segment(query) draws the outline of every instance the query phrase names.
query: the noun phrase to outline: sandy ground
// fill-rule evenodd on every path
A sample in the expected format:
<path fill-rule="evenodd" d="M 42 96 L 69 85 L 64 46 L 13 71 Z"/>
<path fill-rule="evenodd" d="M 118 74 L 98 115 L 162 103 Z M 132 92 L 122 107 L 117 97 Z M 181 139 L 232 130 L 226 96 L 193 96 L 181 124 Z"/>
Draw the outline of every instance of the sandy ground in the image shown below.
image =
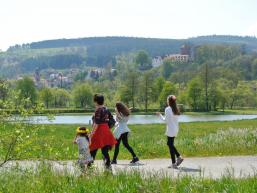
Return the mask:
<path fill-rule="evenodd" d="M 171 169 L 167 167 L 171 164 L 171 159 L 155 159 L 141 160 L 136 164 L 129 164 L 130 160 L 118 160 L 118 165 L 112 165 L 112 171 L 114 175 L 121 171 L 125 172 L 138 171 L 144 176 L 157 175 L 166 175 L 172 177 L 176 177 L 184 175 L 191 175 L 196 177 L 215 178 L 219 178 L 223 176 L 229 175 L 237 178 L 241 178 L 249 176 L 257 175 L 257 156 L 226 156 L 222 157 L 208 157 L 186 158 L 178 169 Z M 76 175 L 80 173 L 75 161 L 45 161 L 50 164 L 56 172 L 67 172 Z M 40 161 L 12 161 L 3 166 L 0 170 L 8 170 L 13 167 L 17 166 L 22 169 L 28 169 L 26 168 L 36 169 Z M 95 167 L 102 171 L 103 168 L 103 161 L 98 159 L 95 163 Z"/>

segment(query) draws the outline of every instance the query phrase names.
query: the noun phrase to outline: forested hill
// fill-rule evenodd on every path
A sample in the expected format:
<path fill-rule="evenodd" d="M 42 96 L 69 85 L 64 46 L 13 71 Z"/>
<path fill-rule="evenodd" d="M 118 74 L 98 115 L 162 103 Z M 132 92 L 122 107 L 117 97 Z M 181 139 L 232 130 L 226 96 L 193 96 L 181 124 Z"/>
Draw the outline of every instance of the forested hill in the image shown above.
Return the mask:
<path fill-rule="evenodd" d="M 183 44 L 188 44 L 194 47 L 205 44 L 217 44 L 236 45 L 240 46 L 240 49 L 246 52 L 257 52 L 257 38 L 253 37 L 227 36 L 220 36 L 214 35 L 212 36 L 203 36 L 185 39 L 169 39 L 147 38 L 123 37 L 95 37 L 71 39 L 66 39 L 48 40 L 19 45 L 12 46 L 5 52 L 0 53 L 0 76 L 12 76 L 23 73 L 32 72 L 36 69 L 46 69 L 50 68 L 57 69 L 66 69 L 71 67 L 85 65 L 103 67 L 110 63 L 115 64 L 115 57 L 124 53 L 135 52 L 139 50 L 146 50 L 151 57 L 162 56 L 169 54 L 179 53 L 180 49 Z M 13 70 L 13 69 L 15 69 L 15 74 Z"/>
<path fill-rule="evenodd" d="M 163 56 L 168 54 L 179 53 L 181 45 L 186 43 L 195 46 L 205 44 L 236 44 L 241 46 L 247 52 L 257 51 L 257 38 L 253 37 L 227 36 L 214 35 L 212 36 L 201 36 L 193 38 L 183 39 L 169 39 L 147 38 L 123 37 L 94 37 L 71 39 L 66 39 L 48 40 L 30 43 L 31 44 L 24 44 L 20 46 L 13 46 L 8 49 L 9 51 L 16 50 L 17 48 L 44 49 L 60 48 L 71 47 L 86 47 L 87 51 L 87 56 L 86 63 L 90 65 L 97 66 L 103 66 L 107 63 L 111 61 L 118 55 L 125 53 L 141 50 L 146 50 L 151 57 L 158 56 Z"/>
<path fill-rule="evenodd" d="M 166 39 L 144 38 L 122 37 L 91 37 L 87 38 L 67 39 L 48 40 L 21 45 L 24 47 L 35 49 L 55 48 L 68 47 L 76 47 L 80 46 L 87 47 L 87 51 L 89 56 L 110 55 L 115 55 L 128 52 L 135 51 L 143 49 L 147 51 L 152 56 L 158 55 L 162 55 L 168 53 L 174 53 L 178 52 L 181 44 L 184 43 L 184 40 Z M 8 49 L 10 50 L 15 49 L 15 46 Z"/>
<path fill-rule="evenodd" d="M 126 52 L 135 50 L 144 49 L 148 51 L 152 55 L 160 55 L 164 52 L 170 52 L 172 53 L 178 51 L 181 44 L 187 43 L 191 43 L 196 45 L 203 44 L 238 44 L 245 45 L 248 50 L 257 50 L 257 38 L 253 37 L 249 37 L 222 35 L 213 35 L 211 36 L 201 36 L 192 38 L 184 39 L 169 39 L 147 38 L 123 37 L 90 37 L 86 38 L 66 39 L 46 40 L 23 45 L 31 48 L 31 49 L 54 48 L 66 47 L 77 46 L 86 46 L 94 51 L 100 50 L 110 50 L 120 52 Z M 10 46 L 9 50 L 13 49 L 16 46 Z"/>
<path fill-rule="evenodd" d="M 246 36 L 247 37 L 238 36 L 220 35 L 215 35 L 211 36 L 201 36 L 193 38 L 190 38 L 187 40 L 193 44 L 201 45 L 202 44 L 233 44 L 244 45 L 247 51 L 257 51 L 257 39 L 256 37 L 252 37 Z"/>

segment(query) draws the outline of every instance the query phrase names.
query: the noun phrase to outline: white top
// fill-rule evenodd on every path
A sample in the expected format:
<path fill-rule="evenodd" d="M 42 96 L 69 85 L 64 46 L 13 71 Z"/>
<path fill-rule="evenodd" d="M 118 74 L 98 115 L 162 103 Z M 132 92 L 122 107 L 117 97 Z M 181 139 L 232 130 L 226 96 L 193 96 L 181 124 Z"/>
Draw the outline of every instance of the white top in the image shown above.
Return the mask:
<path fill-rule="evenodd" d="M 76 142 L 78 145 L 78 147 L 79 151 L 83 149 L 89 149 L 89 142 L 86 138 L 86 137 L 77 136 L 76 141 Z"/>
<path fill-rule="evenodd" d="M 169 137 L 176 137 L 179 129 L 178 119 L 178 115 L 174 115 L 174 114 L 170 106 L 169 106 L 165 108 L 165 116 L 162 116 L 160 113 L 160 118 L 164 121 L 166 122 L 167 126 L 166 125 L 166 130 L 165 135 L 167 135 Z"/>
<path fill-rule="evenodd" d="M 127 125 L 127 123 L 129 119 L 129 117 L 127 116 L 122 115 L 122 114 L 117 112 L 116 114 L 116 118 L 117 124 L 115 128 L 113 133 L 116 139 L 119 139 L 121 135 L 122 134 L 128 132 L 130 132 L 130 130 Z"/>
<path fill-rule="evenodd" d="M 79 154 L 78 157 L 78 163 L 81 165 L 87 164 L 88 163 L 92 161 L 93 161 L 93 159 L 90 153 L 89 146 L 89 141 L 85 138 L 87 137 L 77 136 L 76 141 L 76 142 L 78 145 Z"/>

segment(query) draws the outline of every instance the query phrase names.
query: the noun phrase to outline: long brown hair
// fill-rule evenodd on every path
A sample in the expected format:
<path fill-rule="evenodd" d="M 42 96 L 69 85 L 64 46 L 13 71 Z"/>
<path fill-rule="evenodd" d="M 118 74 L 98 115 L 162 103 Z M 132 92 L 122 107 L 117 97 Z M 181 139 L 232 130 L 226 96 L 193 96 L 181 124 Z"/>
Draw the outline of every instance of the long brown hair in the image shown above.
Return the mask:
<path fill-rule="evenodd" d="M 116 109 L 117 107 L 118 112 L 125 116 L 129 116 L 130 115 L 130 111 L 126 105 L 121 102 L 117 102 L 116 105 Z"/>
<path fill-rule="evenodd" d="M 176 115 L 180 115 L 181 114 L 179 109 L 176 103 L 176 97 L 173 95 L 169 95 L 167 99 L 168 103 L 168 104 L 171 108 L 175 116 Z"/>

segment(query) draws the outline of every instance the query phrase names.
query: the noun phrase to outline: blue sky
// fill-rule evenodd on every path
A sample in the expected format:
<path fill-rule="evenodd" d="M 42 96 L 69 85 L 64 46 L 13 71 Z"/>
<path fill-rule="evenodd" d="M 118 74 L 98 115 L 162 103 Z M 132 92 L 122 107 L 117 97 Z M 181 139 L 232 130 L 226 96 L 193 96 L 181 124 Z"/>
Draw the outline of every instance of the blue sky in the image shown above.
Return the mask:
<path fill-rule="evenodd" d="M 0 49 L 5 50 L 11 45 L 43 40 L 50 39 L 87 37 L 96 36 L 122 36 L 145 37 L 168 38 L 185 38 L 203 35 L 244 35 L 257 36 L 257 0 L 0 0 Z"/>

